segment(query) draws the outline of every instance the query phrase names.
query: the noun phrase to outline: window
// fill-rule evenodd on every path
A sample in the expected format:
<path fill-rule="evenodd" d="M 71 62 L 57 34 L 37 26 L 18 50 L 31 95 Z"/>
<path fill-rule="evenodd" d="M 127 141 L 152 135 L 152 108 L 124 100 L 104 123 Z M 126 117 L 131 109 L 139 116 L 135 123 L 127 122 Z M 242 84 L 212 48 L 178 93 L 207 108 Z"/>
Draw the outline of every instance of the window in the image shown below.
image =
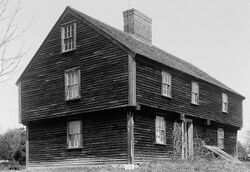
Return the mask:
<path fill-rule="evenodd" d="M 155 124 L 155 131 L 156 143 L 162 144 L 166 144 L 166 122 L 164 118 L 165 117 L 157 116 L 156 115 Z"/>
<path fill-rule="evenodd" d="M 70 121 L 69 123 L 68 121 L 67 128 L 67 147 L 70 148 L 81 148 L 82 146 L 82 122 L 80 121 Z"/>
<path fill-rule="evenodd" d="M 192 86 L 191 99 L 191 103 L 198 105 L 199 103 L 199 86 L 197 82 L 192 82 Z"/>
<path fill-rule="evenodd" d="M 70 69 L 65 72 L 65 96 L 66 100 L 70 100 L 80 98 L 80 69 L 78 68 L 72 68 L 74 69 Z"/>
<path fill-rule="evenodd" d="M 167 97 L 171 97 L 171 75 L 168 73 L 163 71 L 162 74 L 162 95 L 163 95 Z"/>
<path fill-rule="evenodd" d="M 76 23 L 70 23 L 72 24 L 67 24 L 69 25 L 62 26 L 61 31 L 61 44 L 62 52 L 67 52 L 75 49 L 76 45 Z"/>
<path fill-rule="evenodd" d="M 218 147 L 222 149 L 224 148 L 224 130 L 222 128 L 218 128 L 217 133 L 218 143 Z"/>
<path fill-rule="evenodd" d="M 222 112 L 226 112 L 227 114 L 228 110 L 228 98 L 227 94 L 223 93 L 222 94 Z"/>

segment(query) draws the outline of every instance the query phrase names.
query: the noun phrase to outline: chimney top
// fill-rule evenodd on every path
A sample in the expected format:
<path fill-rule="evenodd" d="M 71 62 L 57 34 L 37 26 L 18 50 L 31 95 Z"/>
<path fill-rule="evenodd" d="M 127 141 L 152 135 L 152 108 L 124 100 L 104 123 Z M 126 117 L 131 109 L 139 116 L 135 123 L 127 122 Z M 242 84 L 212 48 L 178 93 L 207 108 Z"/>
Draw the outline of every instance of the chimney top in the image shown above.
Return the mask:
<path fill-rule="evenodd" d="M 124 31 L 147 43 L 152 43 L 152 19 L 141 12 L 133 8 L 123 12 L 124 27 Z"/>

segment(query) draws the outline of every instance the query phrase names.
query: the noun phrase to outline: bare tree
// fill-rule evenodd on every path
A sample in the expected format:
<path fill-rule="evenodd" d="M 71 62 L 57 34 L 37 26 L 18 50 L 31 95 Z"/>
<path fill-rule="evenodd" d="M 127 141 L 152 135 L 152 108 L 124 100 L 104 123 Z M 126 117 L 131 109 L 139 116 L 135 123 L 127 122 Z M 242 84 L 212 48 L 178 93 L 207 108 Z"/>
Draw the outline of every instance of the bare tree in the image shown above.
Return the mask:
<path fill-rule="evenodd" d="M 20 10 L 20 1 L 0 0 L 0 82 L 7 80 L 11 75 L 15 73 L 22 57 L 23 57 L 25 53 L 23 51 L 23 44 L 18 42 L 23 35 L 24 31 L 25 33 L 26 28 L 20 30 L 20 23 L 16 22 L 18 14 L 19 14 Z"/>

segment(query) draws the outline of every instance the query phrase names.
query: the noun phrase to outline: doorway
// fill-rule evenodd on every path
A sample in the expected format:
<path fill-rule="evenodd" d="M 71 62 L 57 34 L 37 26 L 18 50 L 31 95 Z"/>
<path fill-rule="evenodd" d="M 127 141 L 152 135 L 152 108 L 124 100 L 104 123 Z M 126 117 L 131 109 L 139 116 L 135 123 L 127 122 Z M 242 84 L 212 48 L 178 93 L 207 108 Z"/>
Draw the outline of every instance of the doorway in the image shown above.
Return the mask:
<path fill-rule="evenodd" d="M 188 157 L 192 157 L 193 155 L 193 123 L 191 119 L 184 119 L 182 122 L 182 159 L 187 159 Z"/>

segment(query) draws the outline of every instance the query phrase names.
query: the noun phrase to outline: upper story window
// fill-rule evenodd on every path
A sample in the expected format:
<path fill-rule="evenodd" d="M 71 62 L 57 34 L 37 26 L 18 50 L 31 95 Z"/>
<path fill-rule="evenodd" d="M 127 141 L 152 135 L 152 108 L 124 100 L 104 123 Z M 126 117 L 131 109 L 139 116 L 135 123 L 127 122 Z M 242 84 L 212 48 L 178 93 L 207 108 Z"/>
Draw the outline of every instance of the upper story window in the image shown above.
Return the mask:
<path fill-rule="evenodd" d="M 76 23 L 71 23 L 66 25 L 65 25 L 61 27 L 61 46 L 62 52 L 67 52 L 75 49 L 76 47 Z"/>
<path fill-rule="evenodd" d="M 224 149 L 224 130 L 222 128 L 218 128 L 217 133 L 218 146 L 219 148 Z"/>
<path fill-rule="evenodd" d="M 79 121 L 71 121 L 67 123 L 67 147 L 70 148 L 81 148 L 82 146 L 82 121 L 78 120 Z"/>
<path fill-rule="evenodd" d="M 167 97 L 171 97 L 171 87 L 172 87 L 171 83 L 172 83 L 171 79 L 171 75 L 168 73 L 163 71 L 162 74 L 162 95 Z"/>
<path fill-rule="evenodd" d="M 166 144 L 166 122 L 164 118 L 165 117 L 157 116 L 156 115 L 155 124 L 155 133 L 156 143 L 162 144 Z"/>
<path fill-rule="evenodd" d="M 65 73 L 65 99 L 68 100 L 76 99 L 81 97 L 80 94 L 80 85 L 81 81 L 80 80 L 80 69 L 78 68 L 74 68 L 72 69 L 66 70 Z"/>
<path fill-rule="evenodd" d="M 192 86 L 191 99 L 191 103 L 198 105 L 199 103 L 199 86 L 197 82 L 192 82 Z"/>
<path fill-rule="evenodd" d="M 226 112 L 227 114 L 228 110 L 228 98 L 227 94 L 223 93 L 222 94 L 222 112 Z"/>

